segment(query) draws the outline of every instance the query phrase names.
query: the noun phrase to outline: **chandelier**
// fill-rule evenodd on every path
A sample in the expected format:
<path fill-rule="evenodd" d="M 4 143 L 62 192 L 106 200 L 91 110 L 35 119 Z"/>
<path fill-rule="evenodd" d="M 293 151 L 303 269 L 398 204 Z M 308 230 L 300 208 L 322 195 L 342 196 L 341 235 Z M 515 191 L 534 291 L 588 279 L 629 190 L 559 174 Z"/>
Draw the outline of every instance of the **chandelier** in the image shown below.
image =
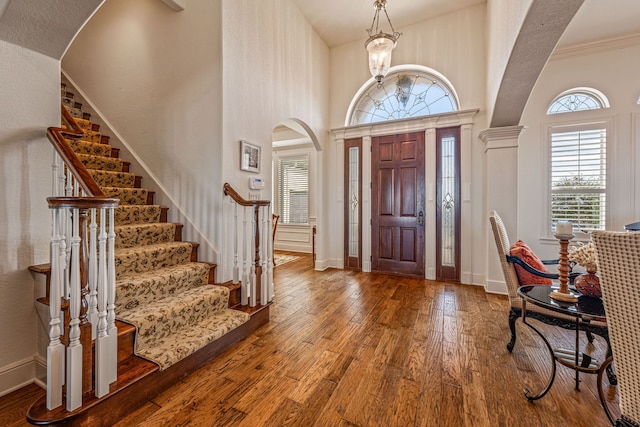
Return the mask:
<path fill-rule="evenodd" d="M 365 43 L 365 48 L 367 49 L 369 57 L 369 67 L 371 74 L 380 85 L 383 79 L 389 70 L 391 61 L 391 54 L 401 33 L 394 30 L 386 10 L 386 6 L 387 0 L 374 0 L 375 14 L 370 28 L 367 30 L 369 37 Z M 382 9 L 392 32 L 386 33 L 379 29 L 379 17 Z"/>

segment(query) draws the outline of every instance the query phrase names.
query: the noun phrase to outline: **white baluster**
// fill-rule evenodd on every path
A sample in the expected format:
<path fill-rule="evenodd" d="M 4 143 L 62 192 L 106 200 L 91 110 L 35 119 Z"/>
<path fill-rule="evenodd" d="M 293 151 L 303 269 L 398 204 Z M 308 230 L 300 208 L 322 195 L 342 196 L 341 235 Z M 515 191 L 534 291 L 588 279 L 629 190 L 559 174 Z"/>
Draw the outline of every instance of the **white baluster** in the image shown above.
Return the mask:
<path fill-rule="evenodd" d="M 243 229 L 242 233 L 243 251 L 243 275 L 241 285 L 241 305 L 245 306 L 248 305 L 249 291 L 250 281 L 249 272 L 249 268 L 247 264 L 247 221 L 246 216 L 247 208 L 243 207 Z"/>
<path fill-rule="evenodd" d="M 97 279 L 98 270 L 97 261 L 97 234 L 96 213 L 96 209 L 91 209 L 89 230 L 90 228 L 89 247 L 89 304 L 88 319 L 92 326 L 92 339 L 97 338 L 98 311 L 97 307 L 98 303 L 97 298 L 98 293 L 97 284 L 98 286 Z"/>
<path fill-rule="evenodd" d="M 107 235 L 105 223 L 107 222 L 106 209 L 102 208 L 100 211 L 100 233 L 98 237 L 99 250 L 97 307 L 98 313 L 96 348 L 96 356 L 95 393 L 97 397 L 101 397 L 109 393 L 109 357 L 110 353 L 107 329 L 107 296 L 108 292 L 107 287 L 108 276 L 107 267 L 107 259 L 109 254 L 107 252 Z"/>
<path fill-rule="evenodd" d="M 267 265 L 268 240 L 269 230 L 267 226 L 267 222 L 266 207 L 264 207 L 259 210 L 262 212 L 262 220 L 263 228 L 262 233 L 264 237 L 261 242 L 260 249 L 260 257 L 262 265 L 261 286 L 261 298 L 260 305 L 266 305 L 268 296 L 267 285 L 268 270 Z"/>
<path fill-rule="evenodd" d="M 271 203 L 268 207 L 268 227 L 269 231 L 268 238 L 268 256 L 269 256 L 267 264 L 268 272 L 267 284 L 268 296 L 268 301 L 273 301 L 274 295 L 273 272 L 273 256 L 274 252 L 273 243 L 273 217 L 271 207 Z"/>
<path fill-rule="evenodd" d="M 53 153 L 52 170 L 52 196 L 58 196 L 59 174 L 59 166 L 60 160 L 58 154 L 54 149 Z"/>
<path fill-rule="evenodd" d="M 257 225 L 254 213 L 252 211 L 252 219 L 251 223 L 252 225 L 252 229 L 250 239 L 250 255 L 251 253 L 250 262 L 250 307 L 255 307 L 257 303 L 256 286 L 256 272 L 254 254 L 255 247 L 256 227 Z"/>
<path fill-rule="evenodd" d="M 232 201 L 234 208 L 234 222 L 233 231 L 234 253 L 233 280 L 233 284 L 237 284 L 239 281 L 238 253 L 238 204 Z"/>
<path fill-rule="evenodd" d="M 115 224 L 114 214 L 115 210 L 113 207 L 108 210 L 109 214 L 108 247 L 107 252 L 108 259 L 107 264 L 108 269 L 107 278 L 107 331 L 109 343 L 109 379 L 111 383 L 117 380 L 117 328 L 115 322 L 116 316 L 115 312 L 116 286 L 115 253 L 115 238 L 116 236 L 114 228 Z"/>
<path fill-rule="evenodd" d="M 66 383 L 67 387 L 67 401 L 66 407 L 68 411 L 73 411 L 82 405 L 82 346 L 80 342 L 80 337 L 79 318 L 81 301 L 80 264 L 79 209 L 73 209 L 72 218 L 71 261 L 70 295 L 69 306 L 70 319 L 69 328 L 69 345 L 67 349 L 67 379 Z"/>
<path fill-rule="evenodd" d="M 49 337 L 50 341 L 47 350 L 47 409 L 51 410 L 62 405 L 62 392 L 64 369 L 64 346 L 61 342 L 60 337 L 62 332 L 61 327 L 60 313 L 61 307 L 61 290 L 62 284 L 60 281 L 60 250 L 59 219 L 58 221 L 59 211 L 56 209 L 52 209 L 52 222 L 51 259 L 51 269 L 49 297 Z"/>

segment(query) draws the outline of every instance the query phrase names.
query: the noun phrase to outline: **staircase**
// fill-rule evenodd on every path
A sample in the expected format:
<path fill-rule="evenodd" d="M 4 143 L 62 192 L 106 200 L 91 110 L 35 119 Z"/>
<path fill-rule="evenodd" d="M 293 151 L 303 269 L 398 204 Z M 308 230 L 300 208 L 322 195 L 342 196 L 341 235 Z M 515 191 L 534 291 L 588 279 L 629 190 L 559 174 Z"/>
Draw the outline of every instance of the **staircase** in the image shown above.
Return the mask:
<path fill-rule="evenodd" d="M 131 164 L 119 158 L 119 150 L 109 145 L 109 136 L 102 134 L 99 125 L 91 122 L 91 114 L 82 111 L 82 104 L 63 86 L 63 114 L 80 136 L 66 139 L 62 144 L 67 144 L 101 192 L 101 200 L 118 199 L 120 205 L 113 210 L 116 327 L 118 331 L 117 362 L 117 379 L 111 383 L 106 396 L 96 397 L 94 390 L 97 375 L 85 366 L 81 405 L 70 410 L 63 405 L 49 409 L 52 405 L 41 399 L 33 405 L 26 417 L 30 423 L 42 425 L 53 425 L 67 422 L 109 425 L 187 374 L 196 369 L 268 321 L 268 303 L 252 307 L 239 307 L 239 284 L 223 286 L 214 284 L 216 264 L 198 261 L 198 243 L 182 242 L 182 224 L 167 222 L 167 208 L 154 204 L 154 191 L 142 187 L 142 179 L 129 171 Z M 92 295 L 87 289 L 82 299 L 88 307 L 87 320 L 94 325 L 93 336 L 97 336 L 98 313 L 92 305 Z M 50 304 L 51 264 L 30 267 L 33 272 L 47 275 L 47 295 L 38 301 Z M 97 240 L 100 232 L 94 216 L 89 219 L 88 234 Z M 67 343 L 71 334 L 66 325 L 61 334 Z M 97 268 L 86 281 L 96 281 Z M 107 217 L 105 208 L 94 215 Z M 96 349 L 92 349 L 87 357 L 95 357 Z M 67 165 L 67 170 L 74 170 L 73 166 Z M 62 309 L 66 306 L 63 294 Z M 100 249 L 106 253 L 106 244 Z"/>

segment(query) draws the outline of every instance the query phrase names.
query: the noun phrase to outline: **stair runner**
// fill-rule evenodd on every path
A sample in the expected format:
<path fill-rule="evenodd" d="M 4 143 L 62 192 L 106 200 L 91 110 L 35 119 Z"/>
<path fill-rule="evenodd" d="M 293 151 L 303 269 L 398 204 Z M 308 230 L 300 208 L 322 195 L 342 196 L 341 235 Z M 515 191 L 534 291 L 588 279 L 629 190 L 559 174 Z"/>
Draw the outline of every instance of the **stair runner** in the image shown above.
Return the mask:
<path fill-rule="evenodd" d="M 161 206 L 148 204 L 149 190 L 134 187 L 136 179 L 134 174 L 123 171 L 123 160 L 112 156 L 112 149 L 88 119 L 76 106 L 72 112 L 67 101 L 66 105 L 85 134 L 79 141 L 69 140 L 73 149 L 106 195 L 120 199 L 121 203 L 115 212 L 116 315 L 119 320 L 132 324 L 136 327 L 135 354 L 158 364 L 162 371 L 249 320 L 249 314 L 228 308 L 229 290 L 225 287 L 208 284 L 210 264 L 191 261 L 193 246 L 190 242 L 175 241 L 176 224 L 160 222 Z"/>

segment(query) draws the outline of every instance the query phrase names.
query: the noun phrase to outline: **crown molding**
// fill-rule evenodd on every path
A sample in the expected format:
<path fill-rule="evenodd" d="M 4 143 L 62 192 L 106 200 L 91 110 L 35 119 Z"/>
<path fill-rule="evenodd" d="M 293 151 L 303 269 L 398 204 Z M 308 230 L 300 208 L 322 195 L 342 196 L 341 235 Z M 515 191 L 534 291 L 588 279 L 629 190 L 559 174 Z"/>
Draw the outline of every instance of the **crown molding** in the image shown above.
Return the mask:
<path fill-rule="evenodd" d="M 569 46 L 556 49 L 550 57 L 550 61 L 570 58 L 572 57 L 588 55 L 603 52 L 621 49 L 640 45 L 640 33 L 634 33 L 608 39 L 595 41 L 586 43 Z"/>

